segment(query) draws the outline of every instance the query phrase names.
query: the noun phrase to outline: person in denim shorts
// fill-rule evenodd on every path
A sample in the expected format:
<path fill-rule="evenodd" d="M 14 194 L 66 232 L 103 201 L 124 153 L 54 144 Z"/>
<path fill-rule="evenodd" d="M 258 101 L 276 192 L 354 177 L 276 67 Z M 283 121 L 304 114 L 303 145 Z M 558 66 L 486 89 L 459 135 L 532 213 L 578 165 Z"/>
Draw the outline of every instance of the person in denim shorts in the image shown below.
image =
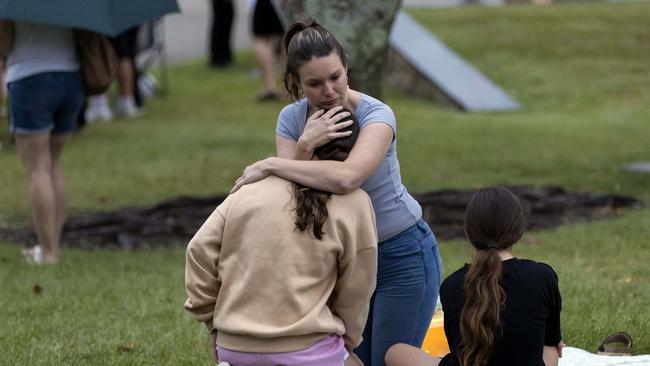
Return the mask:
<path fill-rule="evenodd" d="M 38 24 L 15 22 L 13 28 L 13 45 L 7 57 L 6 83 L 9 92 L 11 116 L 10 123 L 11 131 L 15 136 L 19 155 L 27 174 L 32 218 L 39 245 L 23 253 L 37 263 L 53 264 L 58 261 L 61 235 L 64 218 L 65 194 L 63 173 L 58 162 L 66 138 L 75 131 L 77 118 L 82 106 L 84 95 L 82 76 L 71 29 Z"/>
<path fill-rule="evenodd" d="M 347 55 L 340 43 L 329 31 L 312 19 L 294 23 L 288 28 L 284 41 L 287 62 L 284 80 L 285 87 L 295 102 L 285 107 L 279 114 L 276 130 L 276 144 L 277 156 L 260 161 L 246 168 L 232 190 L 272 174 L 311 188 L 342 194 L 360 187 L 370 195 L 377 219 L 378 243 L 378 268 L 376 289 L 370 303 L 370 310 L 361 345 L 354 351 L 366 366 L 383 366 L 385 353 L 392 344 L 404 343 L 420 348 L 432 318 L 441 280 L 441 263 L 437 242 L 432 231 L 423 219 L 421 206 L 408 192 L 401 181 L 396 142 L 397 125 L 395 115 L 389 106 L 370 96 L 349 88 L 347 84 Z M 341 129 L 347 127 L 347 122 L 337 123 L 349 114 L 338 112 L 344 107 L 358 118 L 361 130 L 357 143 L 345 161 L 312 161 L 313 150 L 332 139 L 347 135 Z"/>

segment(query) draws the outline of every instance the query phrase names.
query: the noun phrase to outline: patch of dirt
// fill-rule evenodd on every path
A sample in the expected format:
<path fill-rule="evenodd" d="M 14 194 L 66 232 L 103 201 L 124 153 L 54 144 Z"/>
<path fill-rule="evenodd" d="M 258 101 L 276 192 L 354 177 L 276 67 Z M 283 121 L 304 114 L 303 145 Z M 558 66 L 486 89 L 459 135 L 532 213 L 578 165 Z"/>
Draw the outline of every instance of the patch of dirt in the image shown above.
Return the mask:
<path fill-rule="evenodd" d="M 64 227 L 63 238 L 63 245 L 68 247 L 128 249 L 172 245 L 185 245 L 216 207 L 227 195 L 218 195 L 204 198 L 188 197 L 175 198 L 151 207 L 129 207 L 107 212 L 83 214 L 69 217 Z M 580 222 L 611 217 L 619 214 L 625 209 L 642 207 L 642 203 L 635 198 L 627 196 L 569 192 L 560 187 L 552 186 L 533 187 L 529 186 L 511 186 L 510 189 L 520 198 L 527 216 L 528 230 L 550 229 L 568 223 Z M 470 190 L 442 190 L 414 195 L 423 208 L 423 216 L 428 221 L 439 240 L 463 237 L 463 220 L 465 208 L 474 191 Z M 0 237 L 18 243 L 31 244 L 35 243 L 35 235 L 31 229 L 12 230 L 0 227 Z"/>

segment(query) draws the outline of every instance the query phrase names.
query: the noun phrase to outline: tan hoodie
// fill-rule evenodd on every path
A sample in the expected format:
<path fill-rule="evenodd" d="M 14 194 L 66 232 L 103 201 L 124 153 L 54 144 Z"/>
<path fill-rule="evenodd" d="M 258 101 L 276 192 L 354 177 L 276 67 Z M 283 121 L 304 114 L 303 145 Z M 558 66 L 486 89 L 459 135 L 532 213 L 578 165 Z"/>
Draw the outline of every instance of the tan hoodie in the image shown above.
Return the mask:
<path fill-rule="evenodd" d="M 261 181 L 245 186 L 227 198 L 211 215 L 190 242 L 187 249 L 185 282 L 188 296 L 185 307 L 198 321 L 205 322 L 211 331 L 216 330 L 218 346 L 235 351 L 260 353 L 287 352 L 305 349 L 330 334 L 343 335 L 347 349 L 351 350 L 360 344 L 362 332 L 367 318 L 369 301 L 376 285 L 377 251 L 377 238 L 374 213 L 369 196 L 360 189 L 345 195 L 332 195 L 327 204 L 329 215 L 323 227 L 324 235 L 323 240 L 316 240 L 311 231 L 301 232 L 295 226 L 294 202 L 290 182 L 272 175 Z"/>

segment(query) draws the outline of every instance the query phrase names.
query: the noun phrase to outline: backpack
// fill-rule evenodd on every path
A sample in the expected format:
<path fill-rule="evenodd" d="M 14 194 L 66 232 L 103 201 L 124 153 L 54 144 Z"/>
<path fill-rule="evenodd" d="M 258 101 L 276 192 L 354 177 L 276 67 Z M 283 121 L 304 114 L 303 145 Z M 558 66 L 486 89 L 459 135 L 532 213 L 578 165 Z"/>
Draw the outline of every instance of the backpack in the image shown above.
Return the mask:
<path fill-rule="evenodd" d="M 81 67 L 84 82 L 85 92 L 87 96 L 95 95 L 104 93 L 108 88 L 116 75 L 119 61 L 114 48 L 110 40 L 106 36 L 90 31 L 75 29 L 74 36 Z"/>

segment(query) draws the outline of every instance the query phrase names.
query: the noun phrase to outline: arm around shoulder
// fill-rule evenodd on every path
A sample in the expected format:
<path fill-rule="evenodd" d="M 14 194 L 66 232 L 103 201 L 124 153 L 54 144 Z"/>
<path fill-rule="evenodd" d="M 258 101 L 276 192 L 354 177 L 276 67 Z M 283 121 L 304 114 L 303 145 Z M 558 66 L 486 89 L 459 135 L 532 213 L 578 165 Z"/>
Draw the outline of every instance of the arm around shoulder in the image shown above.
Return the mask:
<path fill-rule="evenodd" d="M 299 161 L 286 158 L 269 158 L 257 163 L 256 170 L 264 170 L 268 174 L 276 175 L 288 180 L 297 182 L 305 186 L 338 194 L 347 194 L 360 187 L 363 182 L 374 172 L 385 157 L 393 138 L 393 131 L 389 125 L 382 123 L 374 123 L 362 129 L 358 139 L 348 158 L 344 161 L 322 160 Z M 288 151 L 292 149 L 285 146 L 277 150 Z"/>

